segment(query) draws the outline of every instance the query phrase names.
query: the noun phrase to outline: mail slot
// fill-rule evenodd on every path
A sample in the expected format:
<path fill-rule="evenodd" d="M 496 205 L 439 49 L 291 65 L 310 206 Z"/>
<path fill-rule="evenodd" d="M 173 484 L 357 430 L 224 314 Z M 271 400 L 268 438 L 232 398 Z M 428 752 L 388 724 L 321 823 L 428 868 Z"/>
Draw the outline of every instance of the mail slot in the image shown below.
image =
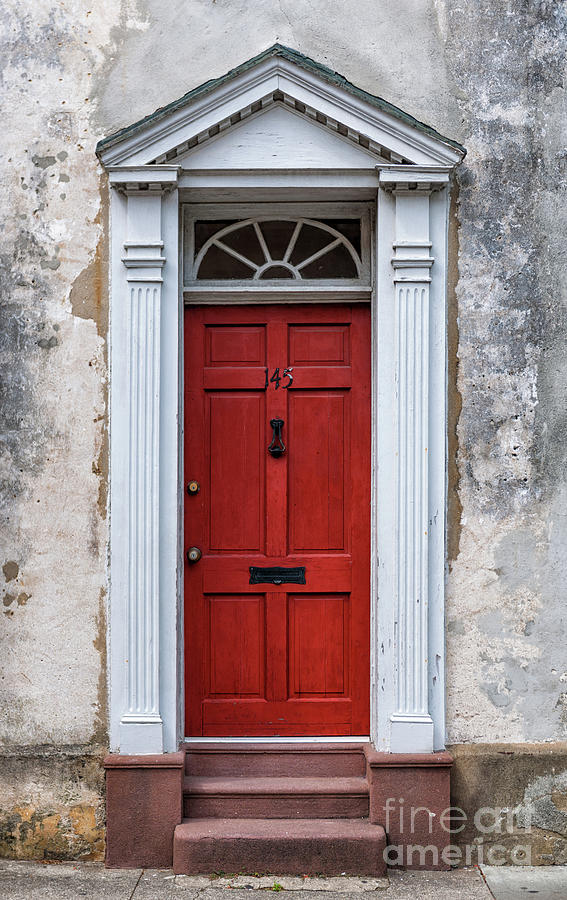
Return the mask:
<path fill-rule="evenodd" d="M 249 584 L 259 584 L 266 583 L 278 585 L 286 583 L 299 584 L 306 584 L 305 573 L 305 567 L 263 567 L 249 567 L 250 577 Z"/>

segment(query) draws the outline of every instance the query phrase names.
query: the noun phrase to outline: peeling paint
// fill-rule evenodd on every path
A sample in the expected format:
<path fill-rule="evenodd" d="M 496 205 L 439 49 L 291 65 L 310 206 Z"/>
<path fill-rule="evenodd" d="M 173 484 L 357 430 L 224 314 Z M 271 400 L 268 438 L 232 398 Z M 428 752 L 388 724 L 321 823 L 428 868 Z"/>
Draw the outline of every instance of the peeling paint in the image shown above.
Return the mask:
<path fill-rule="evenodd" d="M 34 165 L 42 169 L 45 169 L 51 166 L 56 164 L 56 160 L 55 156 L 49 156 L 51 155 L 41 157 L 36 155 L 32 155 L 32 161 Z"/>
<path fill-rule="evenodd" d="M 19 567 L 17 562 L 10 560 L 5 563 L 2 567 L 5 579 L 8 582 L 13 580 L 17 578 L 19 573 Z"/>
<path fill-rule="evenodd" d="M 105 334 L 107 323 L 108 289 L 108 209 L 109 205 L 107 180 L 101 175 L 101 206 L 94 220 L 95 225 L 104 225 L 92 259 L 74 281 L 70 292 L 69 299 L 73 315 L 86 319 L 91 319 L 96 323 L 98 334 Z"/>
<path fill-rule="evenodd" d="M 106 672 L 107 654 L 107 638 L 106 591 L 101 588 L 99 600 L 99 610 L 97 620 L 97 633 L 93 641 L 93 646 L 100 656 L 100 664 L 97 691 L 97 709 L 93 732 L 91 740 L 95 744 L 103 745 L 107 742 L 108 720 L 108 689 Z"/>

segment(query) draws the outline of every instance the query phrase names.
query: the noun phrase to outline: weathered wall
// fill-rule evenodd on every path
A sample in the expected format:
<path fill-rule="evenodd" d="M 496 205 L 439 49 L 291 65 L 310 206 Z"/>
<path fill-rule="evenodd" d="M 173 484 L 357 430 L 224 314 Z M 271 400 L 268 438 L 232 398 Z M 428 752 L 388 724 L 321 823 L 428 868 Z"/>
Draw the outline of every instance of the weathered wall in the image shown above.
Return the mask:
<path fill-rule="evenodd" d="M 463 864 L 567 865 L 567 742 L 542 743 L 533 744 L 469 743 L 449 747 L 454 759 L 451 781 L 451 803 L 459 812 L 451 842 L 461 848 Z"/>
<path fill-rule="evenodd" d="M 71 762 L 51 765 L 58 798 L 77 785 L 75 760 L 97 758 L 105 742 L 104 643 L 106 524 L 106 188 L 93 151 L 96 140 L 261 51 L 277 40 L 337 69 L 358 85 L 385 98 L 465 144 L 469 153 L 459 173 L 452 233 L 454 290 L 451 296 L 449 577 L 448 582 L 448 737 L 451 742 L 558 741 L 567 735 L 567 662 L 564 648 L 567 523 L 565 400 L 567 377 L 564 236 L 567 230 L 565 104 L 566 12 L 560 0 L 394 0 L 340 4 L 327 0 L 172 0 L 168 3 L 38 0 L 27 9 L 13 0 L 4 0 L 0 29 L 7 52 L 3 86 L 2 249 L 2 486 L 4 602 L 1 697 L 5 751 L 25 761 L 36 744 L 57 747 Z M 44 815 L 60 802 L 34 790 L 34 766 L 20 763 L 19 793 L 6 804 Z M 100 781 L 87 802 L 99 816 Z"/>
<path fill-rule="evenodd" d="M 105 337 L 107 329 L 106 191 L 93 153 L 97 136 L 90 123 L 91 81 L 104 59 L 100 46 L 107 46 L 114 17 L 113 4 L 99 3 L 94 17 L 87 4 L 38 2 L 28 7 L 5 0 L 0 25 L 4 47 L 1 190 L 2 213 L 0 358 L 2 363 L 0 504 L 1 526 L 2 641 L 0 695 L 0 738 L 5 759 L 0 762 L 0 852 L 41 856 L 97 857 L 103 850 L 102 780 L 99 760 L 106 741 L 105 652 L 106 542 L 106 370 Z"/>

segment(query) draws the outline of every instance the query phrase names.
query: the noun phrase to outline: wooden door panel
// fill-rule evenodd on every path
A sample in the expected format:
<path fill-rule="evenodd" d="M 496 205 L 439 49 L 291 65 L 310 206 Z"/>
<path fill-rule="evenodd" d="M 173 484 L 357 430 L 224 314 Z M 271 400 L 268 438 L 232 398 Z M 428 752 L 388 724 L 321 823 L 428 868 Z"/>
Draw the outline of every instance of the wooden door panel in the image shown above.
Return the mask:
<path fill-rule="evenodd" d="M 308 594 L 289 595 L 289 674 L 290 696 L 299 697 L 318 695 L 326 697 L 343 695 L 348 697 L 349 647 L 349 622 L 350 614 L 348 596 L 338 594 L 325 596 Z M 317 628 L 312 627 L 314 622 L 319 623 Z"/>
<path fill-rule="evenodd" d="M 208 558 L 206 568 L 202 566 L 202 589 L 207 593 L 219 593 L 223 591 L 232 591 L 240 593 L 256 593 L 259 585 L 250 585 L 249 567 L 278 566 L 304 566 L 309 577 L 309 583 L 305 585 L 287 584 L 278 585 L 278 592 L 312 592 L 313 584 L 317 584 L 319 590 L 348 592 L 352 591 L 352 560 L 345 554 L 324 554 L 300 553 L 286 556 L 273 556 L 269 558 L 258 554 L 242 555 L 233 555 L 228 557 L 212 556 Z"/>
<path fill-rule="evenodd" d="M 203 722 L 203 729 L 206 735 L 215 736 L 226 735 L 227 722 L 230 722 L 232 736 L 267 735 L 300 735 L 304 733 L 319 735 L 345 735 L 352 734 L 352 702 L 348 699 L 337 698 L 297 699 L 293 698 L 279 702 L 270 702 L 252 699 L 235 704 L 233 700 L 211 700 L 204 703 Z"/>
<path fill-rule="evenodd" d="M 289 396 L 289 428 L 294 437 L 289 453 L 289 552 L 343 550 L 345 545 L 344 536 L 345 500 L 345 476 L 348 472 L 348 443 L 345 433 L 348 417 L 348 398 L 336 392 L 315 392 L 297 391 Z"/>
<path fill-rule="evenodd" d="M 352 388 L 352 371 L 350 367 L 337 366 L 332 368 L 325 368 L 322 366 L 293 366 L 295 380 L 299 382 L 303 390 L 312 389 L 331 389 Z"/>
<path fill-rule="evenodd" d="M 350 364 L 350 332 L 349 325 L 325 325 L 321 324 L 311 325 L 303 324 L 289 327 L 290 365 L 297 366 L 323 365 L 328 366 L 344 366 Z"/>
<path fill-rule="evenodd" d="M 224 390 L 233 390 L 235 383 L 235 376 L 234 367 L 206 367 L 203 372 L 204 389 L 221 391 Z M 247 367 L 238 367 L 238 385 L 241 390 L 265 390 L 265 367 Z"/>
<path fill-rule="evenodd" d="M 368 309 L 364 307 L 295 305 L 191 308 L 186 311 L 185 479 L 199 482 L 201 490 L 185 499 L 185 545 L 201 547 L 202 559 L 185 569 L 185 600 L 187 735 L 343 735 L 368 733 L 369 710 L 370 346 Z M 306 584 L 250 584 L 250 567 L 304 567 Z M 272 435 L 269 419 L 283 418 L 286 453 L 275 459 L 266 451 Z M 281 376 L 290 367 L 293 380 Z"/>
<path fill-rule="evenodd" d="M 209 419 L 208 454 L 210 461 L 210 485 L 215 487 L 210 491 L 210 535 L 209 550 L 214 551 L 259 551 L 263 549 L 264 479 L 264 457 L 263 448 L 265 428 L 265 394 L 234 392 L 208 394 Z"/>
<path fill-rule="evenodd" d="M 242 597 L 229 595 L 207 597 L 208 613 L 208 624 L 206 664 L 208 691 L 208 697 L 264 697 L 265 673 L 265 652 L 264 645 L 265 623 L 265 599 L 263 595 L 246 595 Z"/>
<path fill-rule="evenodd" d="M 236 325 L 215 325 L 207 327 L 205 332 L 206 350 L 205 362 L 207 366 L 234 367 L 243 367 L 255 365 L 265 365 L 265 354 L 266 332 L 265 325 L 249 326 L 234 324 Z"/>

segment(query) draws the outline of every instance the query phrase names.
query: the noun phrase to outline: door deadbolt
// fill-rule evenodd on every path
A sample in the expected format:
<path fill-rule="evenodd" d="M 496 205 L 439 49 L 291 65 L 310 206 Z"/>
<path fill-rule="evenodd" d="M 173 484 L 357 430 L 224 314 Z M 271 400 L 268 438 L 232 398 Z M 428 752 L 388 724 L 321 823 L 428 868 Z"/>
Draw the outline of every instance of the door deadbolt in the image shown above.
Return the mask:
<path fill-rule="evenodd" d="M 197 547 L 191 547 L 187 552 L 187 559 L 190 564 L 193 564 L 197 562 L 201 559 L 202 554 L 201 550 Z"/>
<path fill-rule="evenodd" d="M 198 481 L 192 480 L 187 485 L 187 493 L 191 495 L 191 494 L 195 494 L 199 492 L 200 490 L 200 485 Z"/>

